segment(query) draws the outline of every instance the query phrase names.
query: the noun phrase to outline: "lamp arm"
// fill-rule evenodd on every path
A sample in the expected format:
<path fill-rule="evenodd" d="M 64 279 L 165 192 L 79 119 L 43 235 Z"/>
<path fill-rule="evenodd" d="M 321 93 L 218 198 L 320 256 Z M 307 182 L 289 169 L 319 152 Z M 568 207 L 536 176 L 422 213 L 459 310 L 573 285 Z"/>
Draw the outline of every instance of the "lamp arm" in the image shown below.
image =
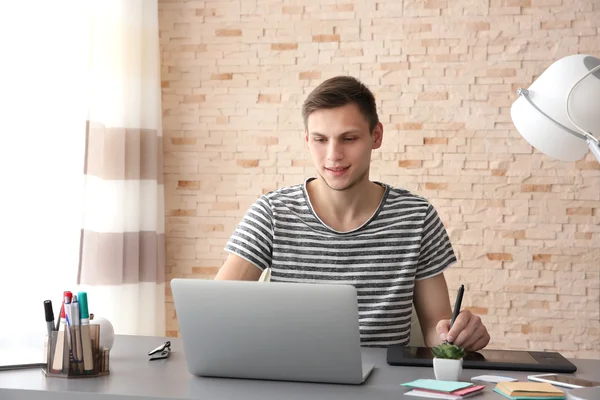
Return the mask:
<path fill-rule="evenodd" d="M 595 138 L 594 137 L 595 141 L 593 140 L 588 139 L 586 140 L 591 151 L 595 157 L 598 161 L 600 164 L 600 142 Z"/>
<path fill-rule="evenodd" d="M 598 149 L 599 143 L 598 139 L 594 137 L 591 133 L 584 130 L 573 121 L 570 114 L 570 98 L 576 86 L 587 77 L 595 72 L 600 70 L 600 64 L 590 70 L 577 81 L 571 88 L 568 93 L 566 101 L 566 113 L 568 118 L 572 125 L 582 132 L 592 151 L 600 163 L 600 158 L 597 152 L 600 152 Z M 595 151 L 593 145 L 594 143 L 596 149 Z"/>

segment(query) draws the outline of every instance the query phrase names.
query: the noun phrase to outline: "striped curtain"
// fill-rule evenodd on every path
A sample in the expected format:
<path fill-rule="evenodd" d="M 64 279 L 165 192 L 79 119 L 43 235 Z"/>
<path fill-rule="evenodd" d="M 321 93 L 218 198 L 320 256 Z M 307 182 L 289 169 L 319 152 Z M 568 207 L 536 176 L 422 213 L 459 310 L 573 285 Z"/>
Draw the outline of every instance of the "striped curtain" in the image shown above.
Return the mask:
<path fill-rule="evenodd" d="M 90 312 L 110 320 L 118 334 L 165 335 L 165 259 L 164 216 L 163 154 L 161 123 L 159 38 L 157 0 L 104 0 L 92 3 L 90 13 L 89 77 L 87 82 L 89 90 L 88 119 L 86 127 L 85 179 L 83 227 L 81 233 L 78 290 L 88 291 Z"/>

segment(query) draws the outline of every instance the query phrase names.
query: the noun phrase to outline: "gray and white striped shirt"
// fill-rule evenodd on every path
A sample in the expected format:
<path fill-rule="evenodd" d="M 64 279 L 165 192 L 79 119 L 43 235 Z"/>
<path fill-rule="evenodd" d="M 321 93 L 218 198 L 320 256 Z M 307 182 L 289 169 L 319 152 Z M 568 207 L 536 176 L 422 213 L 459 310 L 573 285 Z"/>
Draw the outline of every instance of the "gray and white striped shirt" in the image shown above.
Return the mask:
<path fill-rule="evenodd" d="M 309 178 L 302 184 L 281 188 L 260 197 L 249 209 L 227 243 L 225 250 L 246 259 L 261 270 L 271 266 L 271 280 L 283 282 L 350 284 L 357 288 L 361 345 L 383 347 L 398 344 L 405 345 L 409 341 L 414 282 L 440 273 L 457 260 L 444 226 L 433 206 L 425 199 L 407 191 L 376 182 L 386 188 L 381 203 L 372 217 L 359 228 L 346 232 L 339 232 L 329 227 L 320 220 L 312 208 L 306 190 L 306 183 L 315 178 Z"/>

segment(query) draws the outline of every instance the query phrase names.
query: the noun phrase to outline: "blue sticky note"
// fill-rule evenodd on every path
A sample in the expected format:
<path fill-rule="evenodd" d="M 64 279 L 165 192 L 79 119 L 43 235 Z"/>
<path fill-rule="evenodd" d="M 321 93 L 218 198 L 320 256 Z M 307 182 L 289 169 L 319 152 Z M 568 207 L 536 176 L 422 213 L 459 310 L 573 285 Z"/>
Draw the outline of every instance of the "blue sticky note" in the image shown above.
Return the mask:
<path fill-rule="evenodd" d="M 414 381 L 402 384 L 402 386 L 439 391 L 444 392 L 452 392 L 461 389 L 474 385 L 468 382 L 444 381 L 431 379 L 419 379 Z"/>

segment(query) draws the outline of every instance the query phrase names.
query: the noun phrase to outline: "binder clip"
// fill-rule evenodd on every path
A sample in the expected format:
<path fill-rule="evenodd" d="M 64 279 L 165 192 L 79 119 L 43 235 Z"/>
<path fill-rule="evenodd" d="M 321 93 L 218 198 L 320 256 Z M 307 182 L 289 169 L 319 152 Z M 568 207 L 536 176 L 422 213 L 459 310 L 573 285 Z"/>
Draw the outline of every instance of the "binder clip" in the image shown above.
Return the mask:
<path fill-rule="evenodd" d="M 170 341 L 166 341 L 161 345 L 154 349 L 149 352 L 148 355 L 150 357 L 149 361 L 164 359 L 168 358 L 170 354 L 171 350 L 171 343 Z"/>

